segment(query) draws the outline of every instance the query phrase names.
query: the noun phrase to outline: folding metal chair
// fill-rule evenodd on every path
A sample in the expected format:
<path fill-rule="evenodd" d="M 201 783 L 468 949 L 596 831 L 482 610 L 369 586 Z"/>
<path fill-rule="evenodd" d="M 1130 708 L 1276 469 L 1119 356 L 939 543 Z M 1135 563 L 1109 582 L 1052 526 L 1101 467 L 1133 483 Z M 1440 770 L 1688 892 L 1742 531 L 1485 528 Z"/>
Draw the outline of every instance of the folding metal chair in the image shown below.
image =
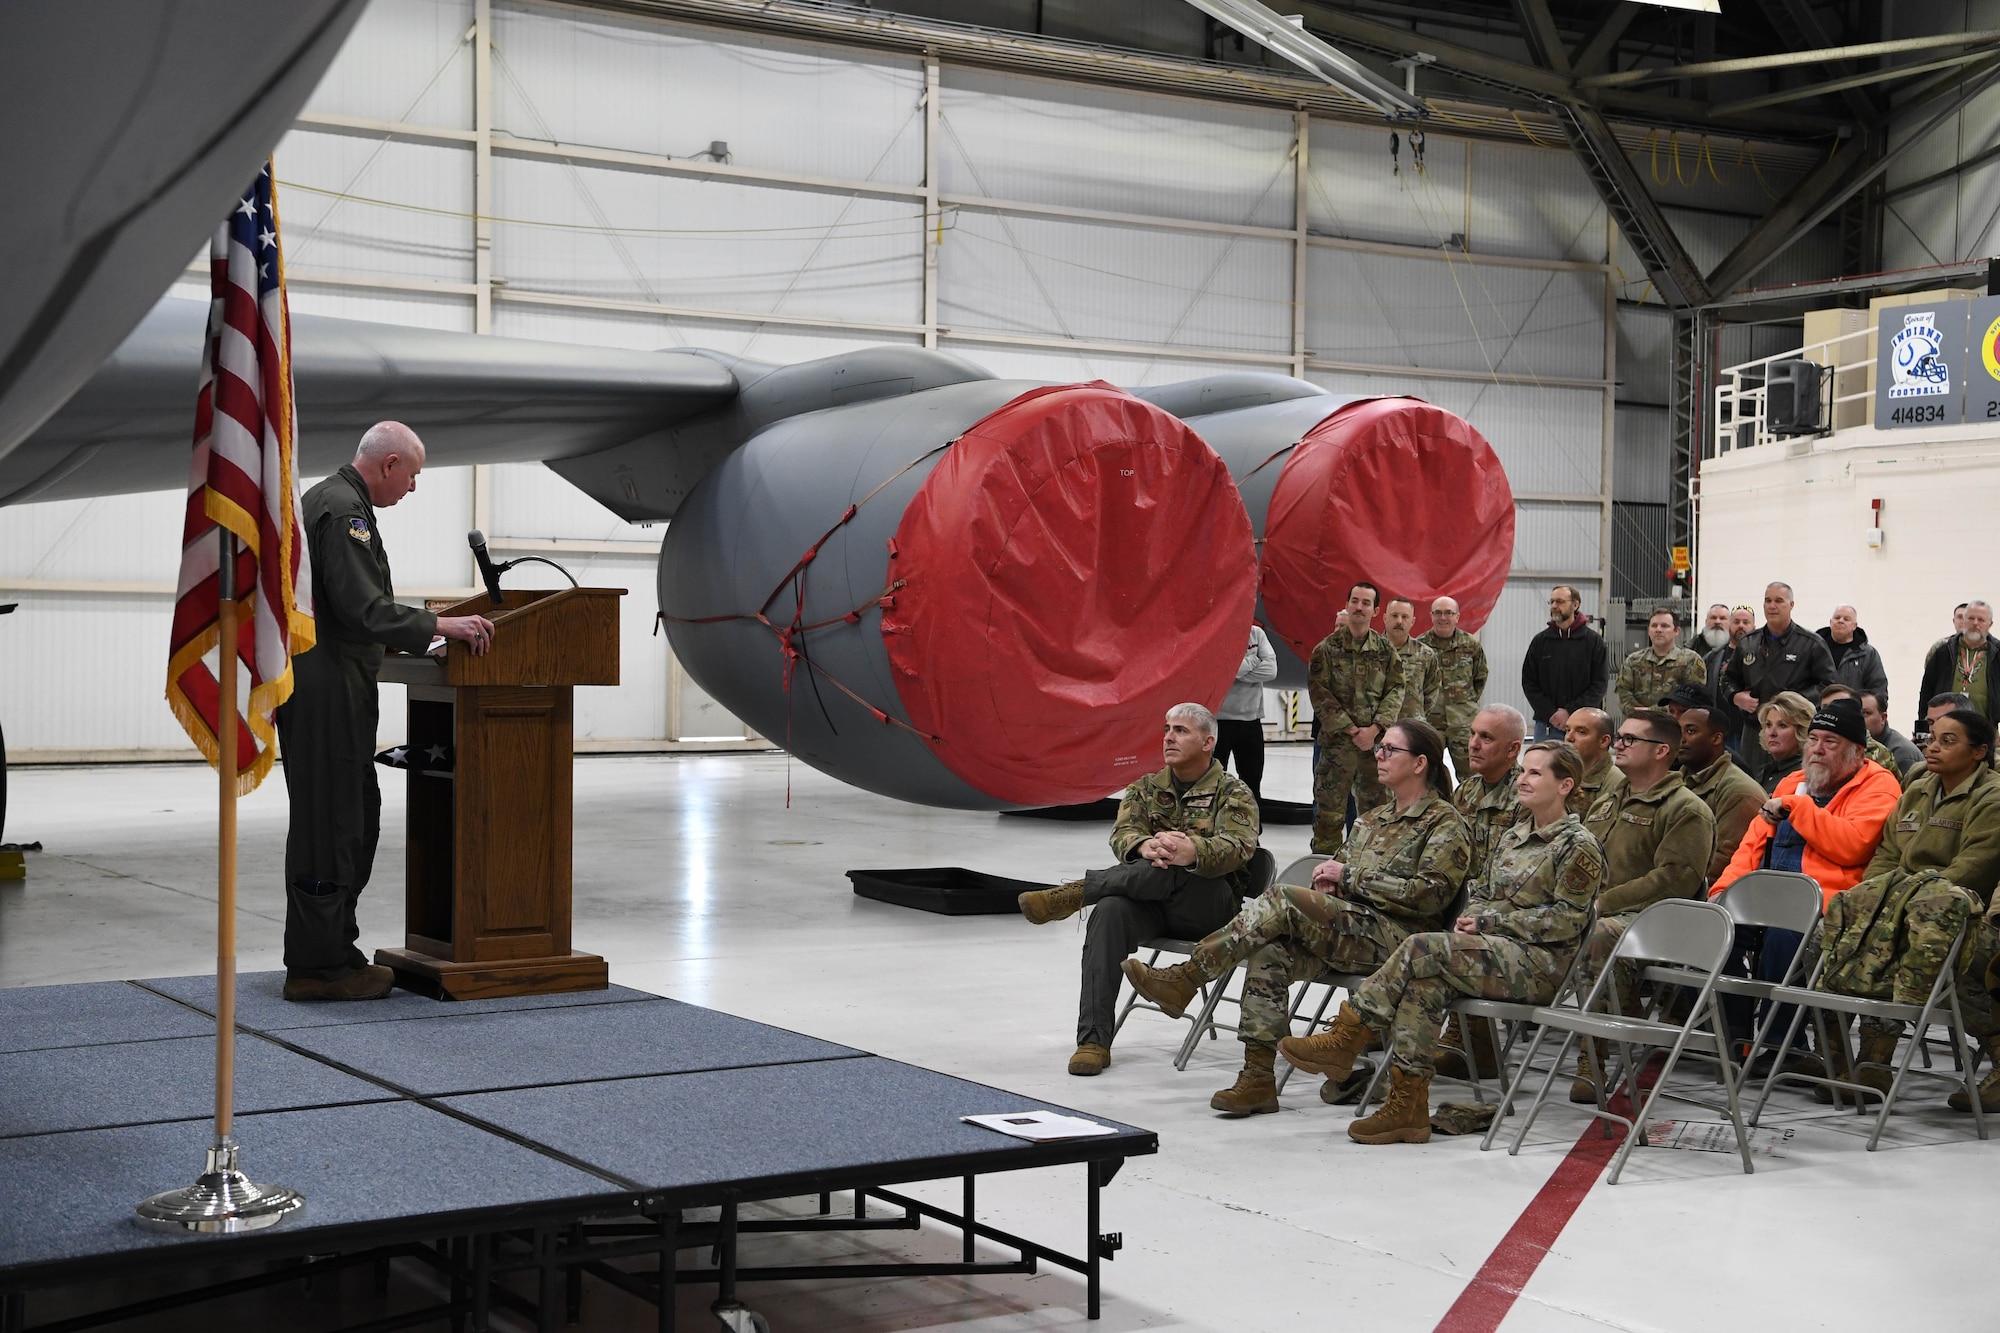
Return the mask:
<path fill-rule="evenodd" d="M 1508 1057 L 1521 1030 L 1533 1023 L 1535 1011 L 1544 1006 L 1526 1001 L 1495 1000 L 1484 997 L 1460 996 L 1451 1002 L 1447 1011 L 1465 1018 L 1482 1018 L 1489 1021 L 1499 1083 L 1505 1087 Z M 1582 956 L 1582 943 L 1597 919 L 1594 907 L 1590 912 L 1567 969 L 1552 994 L 1550 1003 L 1558 1005 L 1573 992 L 1578 965 Z M 1456 1049 L 1467 1064 L 1468 1081 L 1476 1100 L 1484 1100 L 1483 1080 L 1478 1076 L 1470 1025 L 1463 1025 L 1465 1047 L 1449 1047 L 1441 1041 L 1438 1049 Z M 1362 1116 L 1370 1106 L 1388 1067 L 1386 1059 L 1375 1071 L 1354 1112 Z M 1451 921 L 1464 914 L 1470 892 L 1461 894 L 1454 907 Z M 1503 1028 L 1508 1034 L 1503 1042 Z"/>
<path fill-rule="evenodd" d="M 1626 931 L 1579 1009 L 1536 1007 L 1532 1017 L 1539 1027 L 1519 1072 L 1508 1085 L 1481 1148 L 1489 1149 L 1547 1034 L 1562 1031 L 1564 1039 L 1508 1152 L 1515 1155 L 1540 1113 L 1569 1051 L 1581 1036 L 1616 1044 L 1620 1050 L 1628 1105 L 1639 1108 L 1630 1119 L 1608 1108 L 1609 1078 L 1599 1079 L 1594 1117 L 1627 1125 L 1629 1133 L 1613 1160 L 1608 1180 L 1615 1185 L 1632 1150 L 1642 1141 L 1656 1104 L 1663 1095 L 1680 1056 L 1689 1049 L 1713 1053 L 1720 1064 L 1729 1115 L 1746 1173 L 1754 1171 L 1737 1095 L 1738 1083 L 1714 986 L 1734 942 L 1734 923 L 1725 911 L 1711 903 L 1672 898 L 1645 909 Z M 1688 970 L 1687 984 L 1699 986 L 1686 1022 L 1678 1025 L 1647 1018 L 1596 1012 L 1621 962 L 1672 964 Z M 1641 1107 L 1639 1102 L 1641 1062 L 1634 1050 L 1667 1049 L 1665 1065 Z"/>
<path fill-rule="evenodd" d="M 1812 1011 L 1822 1052 L 1830 1052 L 1833 1038 L 1823 1017 L 1827 1012 L 1911 1023 L 1911 1039 L 1904 1044 L 1887 1093 L 1836 1075 L 1828 1062 L 1825 1077 L 1787 1071 L 1778 1063 L 1767 1076 L 1749 1123 L 1757 1125 L 1773 1087 L 1782 1079 L 1821 1084 L 1855 1094 L 1857 1114 L 1864 1113 L 1866 1095 L 1883 1099 L 1866 1148 L 1875 1151 L 1906 1076 L 1912 1074 L 1953 1083 L 1963 1089 L 1970 1101 L 1977 1137 L 1984 1141 L 1988 1136 L 1982 1102 L 1973 1077 L 1979 1060 L 1976 1046 L 1968 1060 L 1968 1046 L 1956 982 L 1957 960 L 1978 918 L 1973 916 L 1959 932 L 1923 1005 L 1914 1005 L 1847 996 L 1817 989 L 1826 962 L 1822 955 L 1807 987 L 1779 986 L 1773 989 L 1771 999 L 1797 1005 L 1782 1048 L 1789 1049 L 1807 1012 Z M 1940 1020 L 1940 1004 L 1954 1058 L 1954 1071 L 1912 1067 L 1931 1027 Z"/>
<path fill-rule="evenodd" d="M 1217 1030 L 1236 1031 L 1235 1026 L 1218 1022 L 1214 1016 L 1229 982 L 1241 968 L 1236 968 L 1202 987 L 1200 1011 L 1182 1015 L 1193 1025 L 1174 1058 L 1175 1069 L 1184 1071 L 1203 1034 L 1213 1039 Z M 1268 849 L 1260 847 L 1250 863 L 1251 883 L 1246 898 L 1260 895 L 1274 882 L 1276 875 L 1275 857 Z M 1142 942 L 1140 948 L 1150 951 L 1145 960 L 1147 966 L 1156 966 L 1161 955 L 1189 956 L 1199 942 L 1167 937 L 1156 937 Z M 1135 1007 L 1163 1013 L 1159 1007 L 1132 991 L 1118 1014 L 1114 1028 L 1114 1039 Z"/>
<path fill-rule="evenodd" d="M 1809 971 L 1810 960 L 1815 956 L 1815 938 L 1821 921 L 1824 896 L 1816 879 L 1802 873 L 1759 869 L 1742 876 L 1712 901 L 1728 914 L 1737 927 L 1775 928 L 1800 934 L 1801 940 L 1778 983 L 1725 975 L 1715 978 L 1717 994 L 1734 995 L 1765 1004 L 1764 1017 L 1753 1020 L 1751 1042 L 1742 1064 L 1746 1071 L 1754 1064 L 1783 1006 L 1770 1001 L 1776 987 L 1791 985 Z M 1699 983 L 1682 968 L 1656 964 L 1641 970 L 1642 979 L 1677 987 Z M 1773 1059 L 1781 1063 L 1789 1052 L 1789 1047 L 1779 1050 Z"/>

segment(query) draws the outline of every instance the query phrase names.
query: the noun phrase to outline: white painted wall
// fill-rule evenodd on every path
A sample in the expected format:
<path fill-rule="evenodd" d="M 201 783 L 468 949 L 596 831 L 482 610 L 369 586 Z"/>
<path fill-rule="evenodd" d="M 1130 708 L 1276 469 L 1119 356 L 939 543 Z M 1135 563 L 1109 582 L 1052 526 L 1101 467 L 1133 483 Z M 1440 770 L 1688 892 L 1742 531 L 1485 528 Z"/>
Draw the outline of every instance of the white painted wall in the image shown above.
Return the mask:
<path fill-rule="evenodd" d="M 1868 426 L 1824 439 L 1738 450 L 1702 464 L 1697 606 L 1717 601 L 1761 607 L 1762 587 L 1773 579 L 1793 584 L 1799 621 L 1817 630 L 1837 603 L 1853 604 L 1889 675 L 1892 723 L 1902 730 L 1917 714 L 1922 654 L 1951 629 L 1951 608 L 1965 599 L 2000 597 L 2000 537 L 1985 503 L 2000 484 L 2000 432 L 1976 425 L 1927 430 L 1876 431 Z M 1867 546 L 1872 499 L 1882 498 L 1884 541 L 1878 550 Z"/>

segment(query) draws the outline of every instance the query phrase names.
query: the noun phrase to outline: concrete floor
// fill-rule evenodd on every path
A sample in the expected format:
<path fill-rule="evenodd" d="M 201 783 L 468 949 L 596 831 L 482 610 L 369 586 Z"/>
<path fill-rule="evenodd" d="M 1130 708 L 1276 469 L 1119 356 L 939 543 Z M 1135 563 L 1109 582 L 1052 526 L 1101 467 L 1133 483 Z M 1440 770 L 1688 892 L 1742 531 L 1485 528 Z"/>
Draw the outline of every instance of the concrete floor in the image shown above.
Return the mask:
<path fill-rule="evenodd" d="M 1367 1329 L 1433 1329 L 1585 1128 L 1566 1104 L 1546 1114 L 1519 1158 L 1443 1136 L 1422 1147 L 1361 1148 L 1344 1137 L 1349 1110 L 1320 1105 L 1311 1078 L 1295 1080 L 1280 1115 L 1225 1122 L 1206 1109 L 1209 1092 L 1234 1078 L 1235 1043 L 1206 1043 L 1184 1074 L 1170 1064 L 1184 1026 L 1141 1013 L 1125 1029 L 1110 1072 L 1090 1081 L 1064 1074 L 1073 1034 L 1079 921 L 1033 929 L 1015 917 L 939 917 L 854 898 L 842 873 L 850 867 L 953 864 L 1050 882 L 1104 861 L 1107 828 L 921 809 L 857 792 L 794 764 L 779 755 L 580 758 L 576 778 L 576 941 L 610 959 L 612 979 L 1157 1129 L 1162 1153 L 1132 1162 L 1105 1194 L 1104 1229 L 1124 1232 L 1127 1247 L 1107 1269 L 1104 1328 L 1275 1329 L 1350 1320 Z M 1790 1144 L 1748 1177 L 1722 1155 L 1642 1151 L 1617 1187 L 1592 1187 L 1500 1326 L 1508 1330 L 1957 1329 L 1986 1325 L 1984 1206 L 2000 1186 L 2000 1145 L 1971 1142 L 1968 1123 L 1925 1089 L 1871 1155 L 1852 1115 L 1800 1119 Z M 209 971 L 213 946 L 213 775 L 194 766 L 16 770 L 7 837 L 44 841 L 26 882 L 0 882 L 0 985 L 23 985 Z M 948 1324 L 1006 1332 L 1083 1327 L 1081 1281 L 1047 1271 L 1039 1277 L 749 1287 L 745 1298 L 780 1330 L 912 1329 Z M 284 787 L 274 780 L 242 804 L 242 968 L 279 966 Z M 990 1178 L 980 1196 L 996 1225 L 1082 1249 L 1081 1172 Z M 388 782 L 379 879 L 363 902 L 364 946 L 400 943 L 401 784 Z M 931 1231 L 847 1241 L 752 1237 L 744 1262 L 881 1252 L 950 1255 L 957 1238 Z M 321 1327 L 386 1309 L 360 1274 L 306 1310 L 252 1301 L 232 1306 L 225 1323 Z M 651 1328 L 651 1311 L 593 1283 L 585 1320 L 591 1329 Z M 1307 755 L 1298 747 L 1274 750 L 1267 795 L 1307 799 Z M 1305 828 L 1273 828 L 1265 840 L 1283 863 L 1306 850 Z M 683 1289 L 681 1328 L 708 1328 L 706 1289 Z M 215 1327 L 213 1310 L 146 1328 Z M 1789 1096 L 1785 1115 L 1809 1116 L 1812 1103 Z"/>

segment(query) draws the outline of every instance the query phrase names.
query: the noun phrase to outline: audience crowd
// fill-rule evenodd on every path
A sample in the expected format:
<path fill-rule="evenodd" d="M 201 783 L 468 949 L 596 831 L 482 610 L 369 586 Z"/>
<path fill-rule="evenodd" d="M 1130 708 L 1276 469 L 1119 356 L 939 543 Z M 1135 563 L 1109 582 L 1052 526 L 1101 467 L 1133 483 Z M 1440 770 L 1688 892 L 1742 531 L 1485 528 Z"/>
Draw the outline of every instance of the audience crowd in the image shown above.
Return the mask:
<path fill-rule="evenodd" d="M 1796 621 L 1791 586 L 1768 584 L 1761 609 L 1713 604 L 1687 640 L 1673 611 L 1652 613 L 1645 645 L 1614 665 L 1574 586 L 1551 589 L 1548 624 L 1528 645 L 1519 677 L 1531 714 L 1486 701 L 1487 659 L 1448 597 L 1432 602 L 1428 632 L 1414 635 L 1416 605 L 1363 582 L 1352 587 L 1339 627 L 1313 650 L 1307 678 L 1316 724 L 1313 850 L 1326 857 L 1306 884 L 1256 883 L 1257 796 L 1218 762 L 1216 737 L 1247 759 L 1248 699 L 1232 695 L 1223 723 L 1194 703 L 1168 713 L 1165 770 L 1128 790 L 1112 845 L 1121 867 L 1022 898 L 1030 921 L 1052 920 L 1091 905 L 1114 914 L 1088 934 L 1079 1047 L 1070 1072 L 1092 1075 L 1109 1066 L 1114 959 L 1140 998 L 1177 1018 L 1242 964 L 1242 1074 L 1211 1101 L 1226 1116 L 1278 1110 L 1275 1058 L 1324 1076 L 1323 1101 L 1354 1101 L 1364 1051 L 1385 1050 L 1391 1078 L 1379 1111 L 1349 1124 L 1357 1143 L 1425 1142 L 1431 1131 L 1430 1080 L 1496 1073 L 1496 1043 L 1481 1019 L 1460 1024 L 1450 1005 L 1457 996 L 1549 1004 L 1564 979 L 1586 994 L 1637 916 L 1661 900 L 1718 896 L 1754 871 L 1809 875 L 1823 897 L 1820 935 L 1740 928 L 1730 972 L 1781 981 L 1800 955 L 1895 941 L 1867 973 L 1829 968 L 1823 986 L 1882 1000 L 1928 991 L 1961 934 L 1956 980 L 1967 1034 L 1989 1068 L 1975 1090 L 1984 1110 L 2000 1110 L 2000 1012 L 1987 981 L 2000 985 L 2000 929 L 1988 914 L 2000 873 L 2000 773 L 1994 770 L 1996 683 L 1991 607 L 1977 599 L 1954 608 L 1953 630 L 1928 648 L 1908 735 L 1891 727 L 1888 674 L 1853 605 L 1837 605 L 1817 632 Z M 1900 1025 L 1872 1020 L 1810 1040 L 1843 1079 L 1886 1094 Z M 1349 994 L 1326 1029 L 1296 1036 L 1286 1006 L 1294 982 L 1334 978 Z M 1168 925 L 1188 938 L 1186 962 L 1164 966 L 1125 956 Z M 1606 1053 L 1580 1044 L 1571 1099 L 1600 1103 Z M 1621 962 L 1600 991 L 1625 1013 L 1654 999 Z M 1269 645 L 1253 634 L 1237 684 L 1244 693 L 1269 679 Z M 1726 1010 L 1730 1039 L 1745 1051 L 1761 1016 L 1742 1000 Z"/>

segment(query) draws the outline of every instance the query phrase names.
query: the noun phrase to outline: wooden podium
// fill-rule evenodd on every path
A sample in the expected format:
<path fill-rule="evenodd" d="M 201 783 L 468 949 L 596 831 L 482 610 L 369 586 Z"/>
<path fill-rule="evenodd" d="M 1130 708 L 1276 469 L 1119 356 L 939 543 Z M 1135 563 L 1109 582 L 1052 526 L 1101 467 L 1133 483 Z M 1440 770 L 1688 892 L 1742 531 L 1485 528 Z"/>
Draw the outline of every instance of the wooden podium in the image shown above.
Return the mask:
<path fill-rule="evenodd" d="M 485 614 L 495 625 L 494 643 L 482 658 L 452 640 L 443 659 L 392 654 L 385 659 L 380 679 L 408 686 L 408 747 L 414 760 L 451 753 L 450 773 L 425 771 L 414 761 L 407 776 L 406 946 L 376 951 L 375 961 L 394 970 L 401 986 L 440 998 L 461 999 L 601 989 L 609 984 L 605 960 L 572 950 L 573 687 L 619 683 L 619 589 L 509 590 L 498 608 L 484 595 L 447 608 L 439 615 Z"/>

